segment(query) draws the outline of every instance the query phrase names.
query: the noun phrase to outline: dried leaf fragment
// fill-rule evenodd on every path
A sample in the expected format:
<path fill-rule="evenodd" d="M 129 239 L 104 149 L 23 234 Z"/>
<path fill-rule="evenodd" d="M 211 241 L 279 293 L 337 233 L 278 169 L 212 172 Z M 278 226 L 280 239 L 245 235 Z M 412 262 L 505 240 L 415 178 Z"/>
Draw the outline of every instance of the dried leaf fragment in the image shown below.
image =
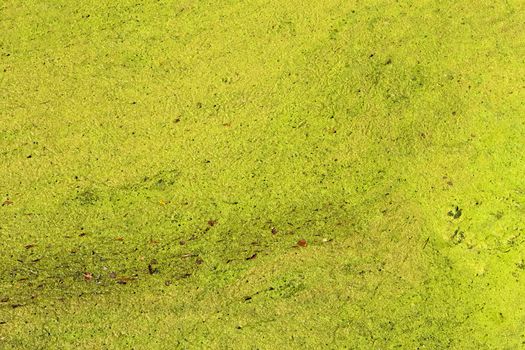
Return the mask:
<path fill-rule="evenodd" d="M 297 242 L 297 246 L 302 247 L 306 247 L 307 245 L 307 241 L 304 239 L 302 239 Z"/>

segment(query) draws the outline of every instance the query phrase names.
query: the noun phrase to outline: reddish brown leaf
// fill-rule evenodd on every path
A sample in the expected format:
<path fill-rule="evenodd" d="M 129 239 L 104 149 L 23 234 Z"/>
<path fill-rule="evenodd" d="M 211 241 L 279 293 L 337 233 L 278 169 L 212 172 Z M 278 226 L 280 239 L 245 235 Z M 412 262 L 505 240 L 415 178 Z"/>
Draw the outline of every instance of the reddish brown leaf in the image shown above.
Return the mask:
<path fill-rule="evenodd" d="M 216 225 L 217 224 L 217 220 L 209 220 L 208 223 L 208 225 L 212 227 Z"/>
<path fill-rule="evenodd" d="M 278 231 L 274 226 L 271 230 L 271 233 L 274 235 L 278 233 Z"/>
<path fill-rule="evenodd" d="M 89 281 L 93 279 L 93 274 L 88 272 L 84 272 L 83 274 L 84 280 Z"/>
<path fill-rule="evenodd" d="M 304 239 L 302 239 L 298 241 L 297 244 L 298 246 L 302 247 L 306 247 L 307 245 L 307 241 Z"/>

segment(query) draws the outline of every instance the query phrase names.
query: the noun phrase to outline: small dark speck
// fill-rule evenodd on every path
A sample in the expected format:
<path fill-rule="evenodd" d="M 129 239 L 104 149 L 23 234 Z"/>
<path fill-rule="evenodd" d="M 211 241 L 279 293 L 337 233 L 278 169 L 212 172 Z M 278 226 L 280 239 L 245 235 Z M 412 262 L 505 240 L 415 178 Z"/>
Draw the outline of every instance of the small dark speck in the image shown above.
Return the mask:
<path fill-rule="evenodd" d="M 462 209 L 457 209 L 457 210 L 453 217 L 455 219 L 459 219 L 457 218 L 461 217 L 462 213 Z"/>
<path fill-rule="evenodd" d="M 372 58 L 374 55 L 374 53 L 373 53 L 369 55 L 369 58 Z"/>
<path fill-rule="evenodd" d="M 392 60 L 389 58 L 385 61 L 385 65 L 389 65 L 392 64 Z"/>
<path fill-rule="evenodd" d="M 135 101 L 134 100 L 131 104 L 135 105 L 137 102 Z"/>
<path fill-rule="evenodd" d="M 196 105 L 196 107 L 200 109 L 201 107 L 202 109 L 203 104 L 201 102 L 197 102 Z"/>
<path fill-rule="evenodd" d="M 28 159 L 33 157 L 31 156 L 33 155 L 28 155 L 27 157 Z"/>

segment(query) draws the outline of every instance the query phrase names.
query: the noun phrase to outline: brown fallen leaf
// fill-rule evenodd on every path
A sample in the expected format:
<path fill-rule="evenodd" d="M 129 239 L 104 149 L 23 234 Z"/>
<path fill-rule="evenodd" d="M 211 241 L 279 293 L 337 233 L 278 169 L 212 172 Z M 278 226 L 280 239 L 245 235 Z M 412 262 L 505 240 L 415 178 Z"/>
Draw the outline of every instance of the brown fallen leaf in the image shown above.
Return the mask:
<path fill-rule="evenodd" d="M 208 223 L 208 225 L 212 227 L 216 225 L 218 221 L 216 220 L 209 220 Z"/>
<path fill-rule="evenodd" d="M 83 275 L 85 281 L 89 281 L 93 279 L 93 274 L 88 272 L 84 272 Z"/>
<path fill-rule="evenodd" d="M 271 230 L 271 233 L 274 235 L 278 233 L 278 231 L 274 226 Z"/>
<path fill-rule="evenodd" d="M 124 238 L 122 237 L 116 237 L 115 240 L 118 241 L 124 241 Z"/>
<path fill-rule="evenodd" d="M 257 257 L 257 253 L 255 253 L 249 257 L 246 258 L 246 260 L 252 260 L 256 258 Z"/>
<path fill-rule="evenodd" d="M 8 199 L 6 200 L 2 203 L 2 206 L 5 206 L 14 204 L 14 202 Z"/>
<path fill-rule="evenodd" d="M 33 244 L 28 244 L 24 246 L 25 249 L 29 249 L 34 247 L 37 245 Z"/>
<path fill-rule="evenodd" d="M 297 242 L 297 246 L 302 247 L 306 247 L 307 245 L 307 241 L 304 239 L 302 239 Z"/>

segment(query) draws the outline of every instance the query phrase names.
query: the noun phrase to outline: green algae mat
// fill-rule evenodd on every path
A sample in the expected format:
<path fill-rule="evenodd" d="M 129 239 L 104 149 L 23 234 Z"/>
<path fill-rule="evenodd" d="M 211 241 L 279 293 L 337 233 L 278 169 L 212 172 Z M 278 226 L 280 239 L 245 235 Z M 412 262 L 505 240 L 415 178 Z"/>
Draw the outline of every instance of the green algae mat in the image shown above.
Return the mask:
<path fill-rule="evenodd" d="M 524 349 L 525 343 L 525 5 L 522 0 L 480 1 L 341 1 L 333 0 L 303 1 L 7 1 L 0 3 L 0 349 Z"/>

